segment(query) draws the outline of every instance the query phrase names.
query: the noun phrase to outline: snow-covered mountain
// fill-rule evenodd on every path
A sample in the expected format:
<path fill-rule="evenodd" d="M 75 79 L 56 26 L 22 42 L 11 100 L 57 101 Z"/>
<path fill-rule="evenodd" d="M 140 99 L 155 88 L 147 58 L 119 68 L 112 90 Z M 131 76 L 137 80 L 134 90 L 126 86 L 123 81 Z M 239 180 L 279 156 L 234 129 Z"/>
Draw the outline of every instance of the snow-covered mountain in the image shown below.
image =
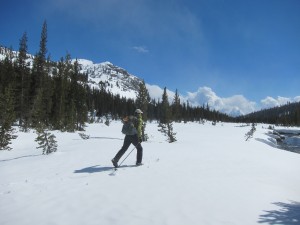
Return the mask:
<path fill-rule="evenodd" d="M 14 59 L 16 59 L 19 53 L 18 51 L 12 51 L 11 49 L 4 47 L 3 48 L 0 44 L 0 60 L 4 60 L 7 55 L 10 55 L 14 61 Z M 27 54 L 28 59 L 27 60 L 28 65 L 31 66 L 32 66 L 33 61 L 34 57 L 33 55 L 29 54 Z"/>
<path fill-rule="evenodd" d="M 138 92 L 139 85 L 141 81 L 141 79 L 129 73 L 124 69 L 120 67 L 116 66 L 109 62 L 97 63 L 95 64 L 91 61 L 84 59 L 78 59 L 78 62 L 81 66 L 81 73 L 88 74 L 88 82 L 91 87 L 100 88 L 104 88 L 114 94 L 118 94 L 124 97 L 135 99 Z"/>

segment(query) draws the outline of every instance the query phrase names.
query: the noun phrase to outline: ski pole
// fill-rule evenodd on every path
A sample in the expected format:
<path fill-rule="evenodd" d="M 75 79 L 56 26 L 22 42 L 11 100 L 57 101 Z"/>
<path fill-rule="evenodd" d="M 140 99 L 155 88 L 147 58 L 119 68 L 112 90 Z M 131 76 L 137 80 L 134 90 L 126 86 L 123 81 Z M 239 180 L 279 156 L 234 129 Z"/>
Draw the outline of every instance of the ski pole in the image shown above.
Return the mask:
<path fill-rule="evenodd" d="M 123 160 L 118 166 L 119 168 L 121 166 L 124 161 L 128 158 L 131 153 L 135 150 L 136 146 L 135 146 Z"/>
<path fill-rule="evenodd" d="M 140 142 L 135 146 L 134 147 L 129 153 L 118 166 L 119 168 L 122 164 L 129 156 L 141 142 Z"/>

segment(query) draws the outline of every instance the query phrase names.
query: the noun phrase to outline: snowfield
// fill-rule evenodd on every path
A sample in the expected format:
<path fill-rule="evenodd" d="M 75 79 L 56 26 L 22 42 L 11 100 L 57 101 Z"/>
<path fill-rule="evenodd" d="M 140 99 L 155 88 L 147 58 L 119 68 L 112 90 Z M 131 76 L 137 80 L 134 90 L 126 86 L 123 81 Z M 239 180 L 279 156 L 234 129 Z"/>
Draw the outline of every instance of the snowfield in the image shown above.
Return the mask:
<path fill-rule="evenodd" d="M 171 144 L 167 143 L 164 136 L 158 131 L 157 123 L 147 123 L 146 132 L 150 139 L 142 144 L 144 149 L 143 166 L 135 167 L 136 150 L 129 156 L 115 173 L 110 161 L 121 147 L 123 142 L 120 122 L 111 122 L 110 127 L 103 124 L 89 124 L 85 133 L 91 136 L 85 141 L 76 133 L 53 132 L 58 142 L 58 151 L 50 155 L 41 155 L 42 149 L 36 149 L 36 133 L 18 133 L 18 137 L 11 146 L 14 150 L 0 152 L 0 225 L 7 225 L 185 225 L 233 225 L 276 224 L 293 225 L 300 224 L 300 154 L 274 148 L 274 144 L 268 135 L 267 125 L 258 125 L 253 138 L 246 142 L 244 137 L 251 127 L 238 124 L 218 123 L 215 127 L 208 122 L 204 125 L 198 123 L 174 124 L 174 130 L 178 141 Z M 130 146 L 125 157 L 134 147 Z"/>

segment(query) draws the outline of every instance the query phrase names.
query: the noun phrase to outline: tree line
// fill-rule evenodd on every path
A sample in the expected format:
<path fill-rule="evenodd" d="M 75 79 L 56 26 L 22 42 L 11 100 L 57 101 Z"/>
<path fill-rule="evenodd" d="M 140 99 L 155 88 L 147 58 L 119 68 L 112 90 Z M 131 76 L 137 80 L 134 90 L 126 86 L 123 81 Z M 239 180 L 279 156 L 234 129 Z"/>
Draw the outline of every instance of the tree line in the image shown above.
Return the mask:
<path fill-rule="evenodd" d="M 288 102 L 287 104 L 280 106 L 272 107 L 274 108 L 265 109 L 245 115 L 235 118 L 236 122 L 257 123 L 264 123 L 277 125 L 288 126 L 300 126 L 300 102 L 296 102 L 292 103 Z"/>

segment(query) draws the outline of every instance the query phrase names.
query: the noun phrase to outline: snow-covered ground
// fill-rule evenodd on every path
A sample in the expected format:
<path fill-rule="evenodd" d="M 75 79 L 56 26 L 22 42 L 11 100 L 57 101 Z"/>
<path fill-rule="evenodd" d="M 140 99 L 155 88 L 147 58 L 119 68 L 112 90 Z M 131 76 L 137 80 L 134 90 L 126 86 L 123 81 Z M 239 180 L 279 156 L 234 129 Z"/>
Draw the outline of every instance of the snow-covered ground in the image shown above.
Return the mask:
<path fill-rule="evenodd" d="M 18 133 L 19 137 L 12 143 L 13 151 L 0 151 L 0 225 L 173 225 L 205 225 L 296 224 L 300 224 L 300 154 L 293 153 L 275 148 L 270 144 L 270 137 L 265 134 L 269 131 L 259 124 L 253 138 L 246 142 L 244 136 L 250 130 L 250 126 L 244 127 L 236 124 L 220 123 L 213 127 L 210 122 L 203 125 L 197 123 L 175 124 L 174 129 L 178 141 L 171 144 L 167 143 L 155 123 L 146 125 L 150 140 L 142 144 L 144 149 L 143 166 L 134 168 L 136 152 L 134 151 L 126 160 L 121 168 L 114 172 L 110 161 L 122 145 L 121 122 L 112 122 L 109 127 L 102 124 L 93 124 L 88 126 L 85 133 L 91 138 L 83 141 L 77 133 L 66 133 L 54 132 L 58 142 L 58 151 L 50 155 L 41 155 L 41 150 L 36 148 L 37 144 L 34 140 L 36 136 L 33 132 L 29 133 Z M 130 146 L 129 151 L 134 147 Z"/>

